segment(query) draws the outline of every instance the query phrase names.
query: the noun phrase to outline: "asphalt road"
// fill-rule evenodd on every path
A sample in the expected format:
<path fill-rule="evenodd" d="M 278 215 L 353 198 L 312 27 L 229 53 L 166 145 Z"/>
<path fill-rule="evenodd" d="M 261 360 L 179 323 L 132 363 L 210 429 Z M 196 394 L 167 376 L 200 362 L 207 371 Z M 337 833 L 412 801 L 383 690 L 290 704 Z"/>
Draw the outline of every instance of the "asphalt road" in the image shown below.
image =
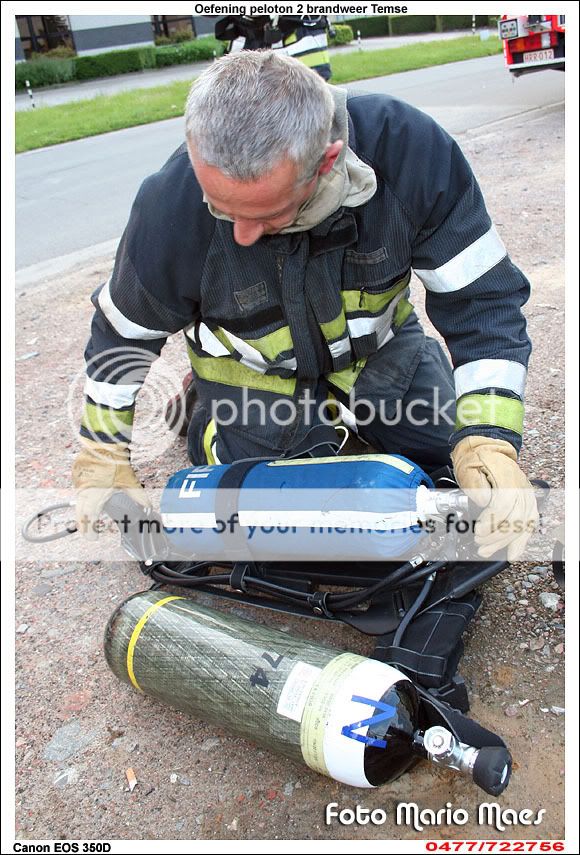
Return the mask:
<path fill-rule="evenodd" d="M 119 76 L 79 82 L 77 81 L 34 91 L 35 107 L 50 106 L 88 99 L 101 95 L 110 95 L 129 90 L 149 88 L 168 84 L 178 80 L 192 80 L 212 63 L 205 62 L 151 69 Z M 405 36 L 378 37 L 363 39 L 363 51 L 395 48 L 409 44 L 455 39 L 467 35 L 466 31 L 454 31 L 442 33 L 409 34 Z M 15 105 L 16 111 L 32 109 L 30 99 L 27 93 L 16 93 Z M 358 43 L 355 41 L 349 45 L 329 49 L 330 55 L 358 52 Z"/>
<path fill-rule="evenodd" d="M 24 273 L 24 268 L 68 256 L 98 245 L 118 239 L 125 225 L 133 198 L 143 178 L 160 167 L 182 140 L 183 119 L 173 119 L 21 154 L 16 157 L 16 268 Z M 388 93 L 401 98 L 426 111 L 455 135 L 501 119 L 562 102 L 564 98 L 564 73 L 548 71 L 512 80 L 503 65 L 503 57 L 495 56 L 378 78 L 348 85 L 349 88 Z"/>

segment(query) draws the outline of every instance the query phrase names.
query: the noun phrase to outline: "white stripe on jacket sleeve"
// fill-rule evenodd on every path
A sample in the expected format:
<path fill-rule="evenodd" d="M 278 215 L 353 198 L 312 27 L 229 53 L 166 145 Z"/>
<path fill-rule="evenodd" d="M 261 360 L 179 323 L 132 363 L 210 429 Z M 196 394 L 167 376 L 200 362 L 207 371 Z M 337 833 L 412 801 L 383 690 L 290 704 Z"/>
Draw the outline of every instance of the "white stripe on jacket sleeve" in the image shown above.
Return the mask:
<path fill-rule="evenodd" d="M 117 409 L 125 407 L 132 406 L 138 393 L 142 386 L 140 383 L 134 384 L 114 384 L 102 381 L 96 381 L 88 376 L 85 381 L 84 393 L 96 403 Z"/>
<path fill-rule="evenodd" d="M 321 34 L 304 36 L 289 44 L 278 48 L 274 47 L 277 53 L 292 56 L 299 56 L 309 51 L 321 50 L 328 50 L 328 41 L 325 33 L 319 33 Z"/>
<path fill-rule="evenodd" d="M 433 270 L 415 269 L 415 272 L 428 290 L 438 293 L 445 293 L 459 290 L 467 286 L 487 272 L 506 256 L 507 251 L 493 224 L 488 231 L 454 257 L 441 266 Z"/>
<path fill-rule="evenodd" d="M 456 393 L 457 399 L 463 395 L 476 390 L 490 387 L 506 389 L 515 393 L 523 399 L 526 381 L 527 371 L 524 365 L 510 360 L 500 359 L 480 359 L 461 366 L 454 371 Z"/>
<path fill-rule="evenodd" d="M 100 307 L 108 321 L 119 334 L 126 338 L 140 340 L 152 340 L 162 338 L 167 338 L 172 332 L 150 329 L 142 326 L 125 317 L 113 302 L 110 292 L 110 279 L 102 289 L 99 295 L 98 300 Z"/>

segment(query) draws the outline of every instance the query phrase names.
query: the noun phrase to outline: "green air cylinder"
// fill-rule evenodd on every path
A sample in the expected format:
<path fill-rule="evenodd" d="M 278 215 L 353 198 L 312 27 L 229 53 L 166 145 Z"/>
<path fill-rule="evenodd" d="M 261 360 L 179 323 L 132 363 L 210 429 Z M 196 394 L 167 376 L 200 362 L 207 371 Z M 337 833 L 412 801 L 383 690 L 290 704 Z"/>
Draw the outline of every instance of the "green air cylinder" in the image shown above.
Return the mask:
<path fill-rule="evenodd" d="M 413 736 L 418 727 L 419 705 L 415 688 L 408 678 L 387 664 L 306 641 L 243 619 L 197 605 L 194 600 L 152 590 L 134 595 L 121 604 L 109 620 L 105 637 L 105 656 L 116 676 L 148 695 L 296 761 L 302 761 L 316 771 L 356 787 L 375 787 L 396 778 L 414 763 Z"/>

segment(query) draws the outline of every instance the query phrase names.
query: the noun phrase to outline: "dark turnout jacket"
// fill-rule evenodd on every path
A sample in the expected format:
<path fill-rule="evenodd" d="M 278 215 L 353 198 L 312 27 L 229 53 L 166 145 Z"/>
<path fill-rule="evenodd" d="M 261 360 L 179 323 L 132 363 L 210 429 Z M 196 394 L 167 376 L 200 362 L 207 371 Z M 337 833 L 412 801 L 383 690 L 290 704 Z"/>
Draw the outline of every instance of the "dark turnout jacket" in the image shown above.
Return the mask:
<path fill-rule="evenodd" d="M 384 95 L 359 94 L 348 97 L 349 145 L 376 173 L 377 191 L 369 201 L 357 208 L 341 208 L 310 231 L 265 236 L 249 248 L 236 245 L 231 222 L 214 218 L 206 207 L 184 144 L 139 188 L 109 281 L 93 295 L 95 310 L 87 351 L 87 401 L 81 432 L 107 442 L 130 437 L 134 402 L 149 367 L 170 334 L 184 329 L 194 371 L 204 379 L 292 394 L 296 384 L 326 376 L 347 392 L 369 355 L 395 337 L 412 310 L 407 286 L 413 270 L 426 287 L 426 312 L 446 342 L 452 358 L 458 402 L 458 420 L 452 442 L 473 433 L 508 439 L 519 449 L 523 418 L 523 396 L 530 345 L 521 308 L 529 296 L 529 281 L 512 262 L 488 214 L 476 178 L 456 142 L 430 117 L 405 103 Z"/>

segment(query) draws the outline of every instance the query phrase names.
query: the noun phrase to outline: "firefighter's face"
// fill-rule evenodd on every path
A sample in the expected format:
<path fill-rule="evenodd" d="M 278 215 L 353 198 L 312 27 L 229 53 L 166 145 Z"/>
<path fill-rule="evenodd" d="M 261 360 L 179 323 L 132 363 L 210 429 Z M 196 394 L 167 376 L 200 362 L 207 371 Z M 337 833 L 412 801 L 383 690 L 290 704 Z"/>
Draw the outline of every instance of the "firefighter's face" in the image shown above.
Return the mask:
<path fill-rule="evenodd" d="M 342 141 L 336 141 L 328 146 L 316 176 L 308 182 L 299 182 L 296 164 L 291 160 L 282 161 L 267 174 L 255 181 L 243 182 L 224 175 L 217 168 L 200 161 L 190 149 L 190 155 L 196 176 L 206 198 L 214 208 L 234 220 L 233 232 L 235 241 L 242 246 L 251 246 L 264 235 L 275 234 L 294 222 L 300 208 L 315 191 L 319 175 L 325 174 L 331 170 L 342 147 Z"/>

